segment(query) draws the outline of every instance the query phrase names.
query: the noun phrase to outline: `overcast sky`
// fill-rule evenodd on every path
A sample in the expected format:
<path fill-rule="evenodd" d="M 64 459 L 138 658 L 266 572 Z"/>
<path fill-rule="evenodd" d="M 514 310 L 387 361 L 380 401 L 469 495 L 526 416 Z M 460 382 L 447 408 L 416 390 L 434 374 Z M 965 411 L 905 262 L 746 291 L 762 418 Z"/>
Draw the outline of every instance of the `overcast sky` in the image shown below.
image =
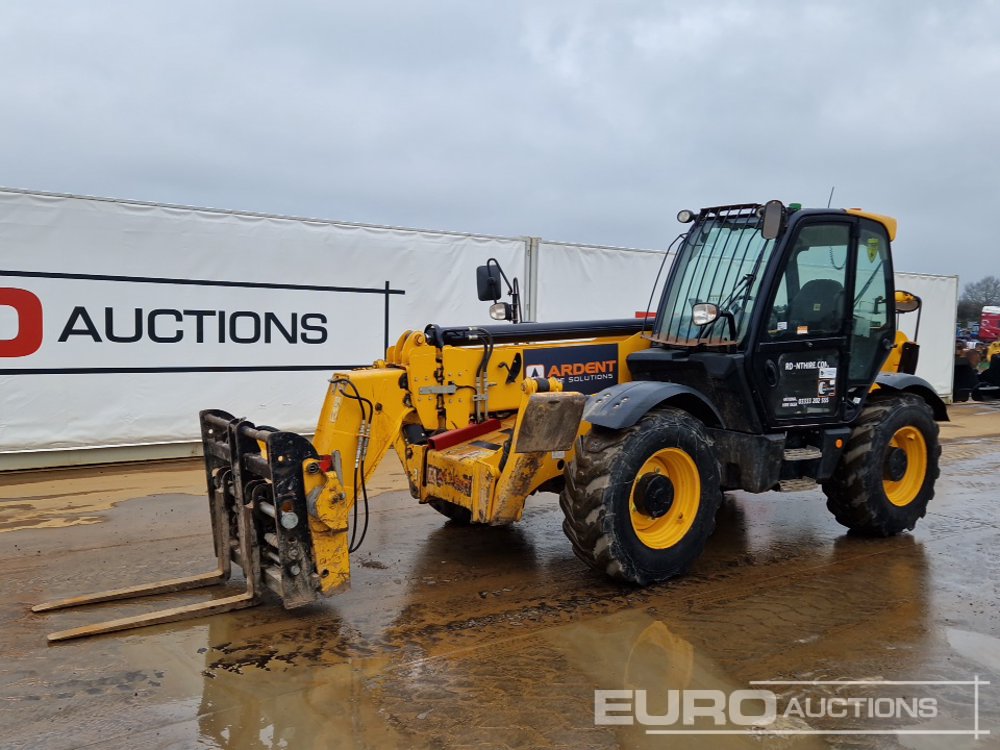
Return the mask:
<path fill-rule="evenodd" d="M 7 0 L 0 7 L 0 185 L 16 187 L 386 224 L 641 247 L 665 247 L 679 230 L 674 218 L 678 208 L 771 199 L 824 207 L 835 184 L 834 205 L 860 207 L 898 217 L 897 270 L 961 275 L 963 283 L 1000 271 L 1000 254 L 992 223 L 1000 211 L 1000 3 L 983 1 L 691 2 L 528 2 L 471 0 L 426 2 L 146 2 Z"/>

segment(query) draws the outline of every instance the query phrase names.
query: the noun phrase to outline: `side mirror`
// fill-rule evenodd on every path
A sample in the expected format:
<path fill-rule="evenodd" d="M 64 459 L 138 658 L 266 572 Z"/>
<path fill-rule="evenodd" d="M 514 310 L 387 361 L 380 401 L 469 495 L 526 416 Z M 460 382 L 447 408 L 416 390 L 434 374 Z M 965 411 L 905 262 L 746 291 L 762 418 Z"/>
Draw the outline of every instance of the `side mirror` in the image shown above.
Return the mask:
<path fill-rule="evenodd" d="M 898 290 L 895 293 L 895 305 L 897 313 L 907 313 L 915 311 L 920 308 L 922 303 L 921 298 L 909 292 Z"/>
<path fill-rule="evenodd" d="M 762 225 L 761 234 L 765 240 L 773 240 L 777 238 L 783 227 L 785 212 L 783 204 L 778 200 L 770 200 L 764 206 L 762 212 Z"/>
<path fill-rule="evenodd" d="M 515 323 L 519 323 L 522 317 L 518 279 L 515 277 L 512 282 L 508 279 L 495 258 L 490 258 L 485 265 L 477 267 L 477 293 L 480 301 L 491 301 L 495 304 L 490 306 L 490 317 L 495 320 L 509 320 Z M 503 284 L 506 284 L 511 299 L 511 303 L 499 302 L 503 294 Z"/>
<path fill-rule="evenodd" d="M 712 303 L 695 303 L 692 309 L 692 322 L 698 326 L 705 326 L 717 320 L 719 316 L 719 311 L 718 306 Z"/>
<path fill-rule="evenodd" d="M 477 267 L 476 271 L 477 275 L 477 294 L 480 301 L 498 301 L 502 295 L 501 276 L 499 267 L 496 265 L 489 264 Z"/>

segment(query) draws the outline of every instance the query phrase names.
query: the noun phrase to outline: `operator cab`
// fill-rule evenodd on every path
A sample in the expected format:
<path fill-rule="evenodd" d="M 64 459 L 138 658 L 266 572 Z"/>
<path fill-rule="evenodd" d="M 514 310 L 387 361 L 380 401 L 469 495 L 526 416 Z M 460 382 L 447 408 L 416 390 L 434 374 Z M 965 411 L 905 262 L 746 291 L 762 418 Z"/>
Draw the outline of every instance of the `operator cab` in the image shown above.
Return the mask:
<path fill-rule="evenodd" d="M 663 290 L 652 337 L 654 347 L 628 358 L 634 378 L 672 381 L 695 388 L 728 413 L 730 428 L 751 433 L 790 426 L 850 421 L 856 415 L 895 341 L 895 307 L 890 242 L 895 233 L 895 220 L 854 209 L 806 209 L 773 201 L 765 205 L 744 204 L 681 212 L 677 218 L 693 223 L 681 244 Z"/>

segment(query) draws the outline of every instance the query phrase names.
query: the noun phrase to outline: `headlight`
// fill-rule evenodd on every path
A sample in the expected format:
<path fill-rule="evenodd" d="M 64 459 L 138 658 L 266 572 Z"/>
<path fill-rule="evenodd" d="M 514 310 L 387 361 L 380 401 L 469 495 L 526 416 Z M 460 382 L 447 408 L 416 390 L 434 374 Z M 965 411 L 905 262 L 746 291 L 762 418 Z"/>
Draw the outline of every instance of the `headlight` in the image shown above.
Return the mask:
<path fill-rule="evenodd" d="M 505 302 L 498 302 L 491 305 L 489 311 L 490 317 L 495 320 L 501 321 L 511 319 L 511 308 L 509 304 Z"/>

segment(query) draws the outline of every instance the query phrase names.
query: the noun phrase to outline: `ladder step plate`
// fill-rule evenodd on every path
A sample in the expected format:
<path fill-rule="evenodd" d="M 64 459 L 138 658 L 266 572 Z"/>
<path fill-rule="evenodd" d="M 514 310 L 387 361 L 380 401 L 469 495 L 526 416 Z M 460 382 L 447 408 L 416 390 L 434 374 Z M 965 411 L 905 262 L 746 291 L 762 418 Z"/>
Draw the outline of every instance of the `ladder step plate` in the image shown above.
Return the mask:
<path fill-rule="evenodd" d="M 781 492 L 798 492 L 816 489 L 818 486 L 817 482 L 811 478 L 803 478 L 799 479 L 788 479 L 779 481 L 779 488 Z"/>
<path fill-rule="evenodd" d="M 784 450 L 784 460 L 789 461 L 798 461 L 818 459 L 822 457 L 822 452 L 819 448 L 811 447 L 793 448 Z"/>

